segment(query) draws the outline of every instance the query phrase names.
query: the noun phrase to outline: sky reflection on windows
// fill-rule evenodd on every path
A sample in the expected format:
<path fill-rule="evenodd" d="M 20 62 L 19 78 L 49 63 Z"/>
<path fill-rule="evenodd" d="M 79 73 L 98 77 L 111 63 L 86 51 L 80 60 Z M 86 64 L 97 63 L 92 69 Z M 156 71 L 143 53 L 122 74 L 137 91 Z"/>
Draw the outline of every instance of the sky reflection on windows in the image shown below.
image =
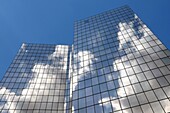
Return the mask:
<path fill-rule="evenodd" d="M 81 20 L 75 22 L 74 29 L 75 29 L 74 42 L 72 47 L 65 45 L 30 44 L 24 43 L 11 64 L 1 82 L 0 83 L 0 111 L 3 113 L 22 113 L 27 111 L 33 113 L 41 112 L 58 113 L 62 112 L 84 113 L 88 112 L 93 113 L 108 113 L 112 112 L 117 113 L 157 113 L 155 112 L 163 113 L 170 112 L 170 85 L 170 52 L 128 6 L 123 6 L 123 7 L 112 10 Z"/>
<path fill-rule="evenodd" d="M 84 98 L 93 97 L 94 103 L 90 106 L 92 111 L 99 113 L 105 112 L 106 113 L 115 111 L 116 112 L 122 112 L 129 113 L 133 112 L 138 113 L 147 112 L 146 110 L 153 112 L 152 104 L 160 107 L 165 110 L 160 111 L 160 113 L 166 113 L 170 108 L 166 107 L 162 108 L 162 104 L 157 104 L 156 102 L 160 97 L 155 95 L 156 92 L 151 91 L 154 89 L 159 90 L 163 89 L 160 87 L 167 87 L 169 84 L 168 80 L 169 68 L 162 68 L 166 67 L 161 58 L 167 58 L 168 62 L 169 62 L 168 54 L 163 51 L 164 49 L 166 52 L 166 48 L 162 44 L 147 27 L 138 17 L 131 9 L 125 6 L 125 7 L 120 8 L 96 15 L 88 18 L 88 23 L 83 23 L 84 20 L 77 21 L 75 24 L 74 49 L 73 66 L 74 69 L 73 74 L 73 84 L 74 82 L 74 76 L 79 76 L 72 90 L 72 92 L 79 92 L 79 94 L 83 93 L 87 94 L 75 99 L 75 101 Z M 86 109 L 85 112 L 89 111 L 89 106 L 84 106 L 83 104 L 84 108 L 80 108 L 72 109 L 72 112 L 80 112 L 81 109 Z M 165 96 L 165 92 L 162 92 L 162 99 L 167 100 L 169 96 Z M 147 101 L 151 95 L 156 97 L 151 101 Z M 82 86 L 79 81 L 85 81 L 86 85 Z M 78 53 L 82 53 L 85 52 L 89 55 L 80 54 Z M 83 89 L 90 89 L 90 93 L 86 90 Z M 141 100 L 142 96 L 145 100 Z M 169 102 L 165 104 L 169 106 Z M 168 76 L 163 78 L 163 75 Z M 74 97 L 74 93 L 73 93 L 72 97 Z M 81 107 L 81 101 L 79 104 Z M 92 71 L 96 74 L 91 73 Z M 77 73 L 82 73 L 80 75 Z M 74 103 L 72 107 L 74 108 Z M 75 71 L 77 74 L 74 74 Z M 170 92 L 168 89 L 167 92 Z M 86 57 L 91 56 L 93 57 Z M 74 59 L 79 58 L 76 60 Z"/>

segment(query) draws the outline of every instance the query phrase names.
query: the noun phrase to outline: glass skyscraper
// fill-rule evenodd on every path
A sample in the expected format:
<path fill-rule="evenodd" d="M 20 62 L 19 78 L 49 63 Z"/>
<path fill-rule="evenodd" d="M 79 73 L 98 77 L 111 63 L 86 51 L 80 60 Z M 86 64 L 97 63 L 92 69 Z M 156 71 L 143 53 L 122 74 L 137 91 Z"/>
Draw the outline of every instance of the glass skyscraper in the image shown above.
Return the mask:
<path fill-rule="evenodd" d="M 22 44 L 20 49 L 7 71 L 0 84 L 1 89 L 0 90 L 0 107 L 1 113 L 54 113 L 58 112 L 59 113 L 63 113 L 65 108 L 64 107 L 66 102 L 65 98 L 68 96 L 65 92 L 70 88 L 65 84 L 68 80 L 69 68 L 68 70 L 69 65 L 70 53 L 71 48 L 66 45 L 54 45 L 34 44 Z"/>
<path fill-rule="evenodd" d="M 64 45 L 32 44 L 24 43 L 17 54 L 0 83 L 0 111 L 3 113 L 79 113 L 166 113 L 170 112 L 170 52 L 140 19 L 127 5 L 119 8 L 107 11 L 75 22 L 74 27 L 74 40 L 72 46 Z"/>

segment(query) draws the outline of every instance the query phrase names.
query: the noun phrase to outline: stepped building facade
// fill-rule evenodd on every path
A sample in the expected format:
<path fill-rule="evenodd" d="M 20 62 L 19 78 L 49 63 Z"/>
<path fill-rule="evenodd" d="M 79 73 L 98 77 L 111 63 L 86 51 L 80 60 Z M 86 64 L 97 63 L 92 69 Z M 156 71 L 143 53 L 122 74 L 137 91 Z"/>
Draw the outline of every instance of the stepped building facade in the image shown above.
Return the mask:
<path fill-rule="evenodd" d="M 162 43 L 131 9 L 127 6 L 122 6 L 122 7 L 104 12 L 75 22 L 74 27 L 74 40 L 72 45 L 33 44 L 29 43 L 23 43 L 20 49 L 0 82 L 0 112 L 3 113 L 166 113 L 170 112 L 170 52 Z"/>

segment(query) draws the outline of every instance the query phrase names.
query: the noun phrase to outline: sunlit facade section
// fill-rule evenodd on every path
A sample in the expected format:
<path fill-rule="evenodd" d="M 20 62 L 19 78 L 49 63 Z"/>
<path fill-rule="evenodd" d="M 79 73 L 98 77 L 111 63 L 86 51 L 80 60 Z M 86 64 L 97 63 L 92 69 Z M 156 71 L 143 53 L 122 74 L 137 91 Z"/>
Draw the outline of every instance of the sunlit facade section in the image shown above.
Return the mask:
<path fill-rule="evenodd" d="M 70 91 L 71 91 L 72 105 L 72 112 L 77 113 L 166 113 L 170 112 L 170 52 L 161 42 L 140 19 L 127 5 L 122 7 L 108 11 L 102 13 L 82 20 L 76 21 L 74 25 L 74 44 L 72 64 L 73 71 L 71 80 L 72 84 Z"/>
<path fill-rule="evenodd" d="M 64 104 L 68 102 L 67 96 L 69 96 L 67 92 L 69 92 L 67 87 L 69 75 L 68 77 L 68 69 L 70 53 L 70 47 L 67 45 L 55 45 L 35 44 L 31 44 L 23 43 L 19 51 L 8 69 L 5 75 L 0 83 L 0 112 L 3 113 L 63 113 L 66 109 L 66 105 Z"/>

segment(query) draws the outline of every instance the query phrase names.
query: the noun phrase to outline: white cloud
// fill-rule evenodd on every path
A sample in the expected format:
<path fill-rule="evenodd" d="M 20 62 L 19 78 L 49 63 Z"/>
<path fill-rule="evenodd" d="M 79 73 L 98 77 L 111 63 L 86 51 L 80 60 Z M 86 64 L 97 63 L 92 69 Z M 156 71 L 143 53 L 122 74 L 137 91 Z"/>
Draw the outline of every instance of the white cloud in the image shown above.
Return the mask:
<path fill-rule="evenodd" d="M 91 68 L 91 64 L 92 64 L 94 60 L 97 60 L 97 58 L 95 58 L 93 54 L 89 51 L 79 51 L 78 53 L 74 55 L 74 60 L 75 60 L 79 63 L 75 65 L 74 64 L 73 75 L 81 74 L 76 78 L 78 79 L 74 79 L 74 83 L 76 84 L 73 84 L 73 91 L 74 91 L 77 85 L 76 83 L 78 83 L 79 79 L 80 79 L 84 76 L 86 76 L 85 72 L 91 71 L 89 70 L 93 68 L 92 66 Z"/>

